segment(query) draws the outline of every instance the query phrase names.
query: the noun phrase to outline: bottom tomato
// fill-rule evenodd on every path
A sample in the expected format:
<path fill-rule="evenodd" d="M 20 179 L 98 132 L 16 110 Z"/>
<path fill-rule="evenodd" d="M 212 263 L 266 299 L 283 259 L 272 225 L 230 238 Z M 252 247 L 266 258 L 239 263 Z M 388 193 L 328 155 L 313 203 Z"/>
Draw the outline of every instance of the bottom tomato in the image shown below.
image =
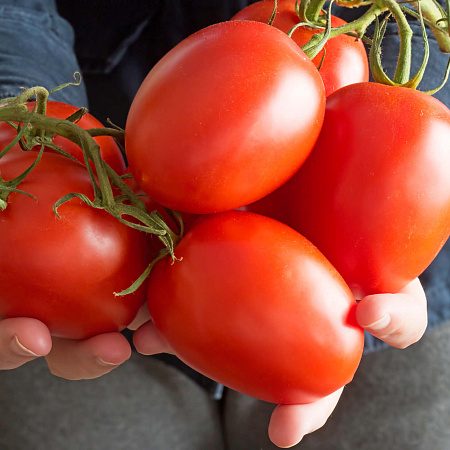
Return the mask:
<path fill-rule="evenodd" d="M 18 188 L 35 196 L 37 200 L 16 192 L 10 193 L 7 208 L 0 213 L 0 317 L 33 317 L 45 323 L 53 335 L 66 338 L 79 339 L 102 333 L 122 330 L 130 323 L 145 300 L 146 291 L 144 286 L 133 294 L 118 298 L 113 294 L 130 286 L 144 271 L 152 256 L 147 234 L 133 229 L 121 223 L 105 211 L 87 206 L 78 199 L 73 199 L 58 208 L 61 219 L 57 218 L 52 209 L 54 203 L 66 194 L 76 192 L 84 194 L 93 199 L 93 190 L 87 171 L 83 165 L 56 154 L 44 153 L 39 163 Z M 36 152 L 18 152 L 8 154 L 0 160 L 0 171 L 3 179 L 8 180 L 17 176 L 30 166 L 37 156 Z"/>
<path fill-rule="evenodd" d="M 171 346 L 178 357 L 197 371 L 233 389 L 266 401 L 284 404 L 309 403 L 330 394 L 351 381 L 361 358 L 364 338 L 363 331 L 357 324 L 355 318 L 356 303 L 348 287 L 334 268 L 312 244 L 294 230 L 279 222 L 263 216 L 243 211 L 234 211 L 201 218 L 196 221 L 177 247 L 175 255 L 183 260 L 175 263 L 168 258 L 158 262 L 150 276 L 148 300 L 150 313 L 157 328 Z"/>

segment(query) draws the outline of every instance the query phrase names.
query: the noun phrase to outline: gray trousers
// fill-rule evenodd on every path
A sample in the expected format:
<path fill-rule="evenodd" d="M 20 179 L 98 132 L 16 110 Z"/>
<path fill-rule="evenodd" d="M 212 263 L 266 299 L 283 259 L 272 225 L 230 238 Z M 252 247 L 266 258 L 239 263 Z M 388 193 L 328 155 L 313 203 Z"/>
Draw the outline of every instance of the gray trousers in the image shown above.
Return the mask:
<path fill-rule="evenodd" d="M 0 450 L 210 450 L 270 450 L 276 448 L 267 439 L 267 425 L 274 406 L 228 390 L 222 402 L 214 401 L 201 387 L 174 368 L 156 359 L 134 354 L 131 360 L 111 373 L 99 379 L 86 381 L 67 381 L 50 375 L 44 361 L 35 361 L 16 370 L 0 372 Z M 296 448 L 309 450 L 450 450 L 450 325 L 445 324 L 426 334 L 420 342 L 405 350 L 388 349 L 364 356 L 354 381 L 347 387 L 334 413 L 322 429 L 304 438 Z"/>

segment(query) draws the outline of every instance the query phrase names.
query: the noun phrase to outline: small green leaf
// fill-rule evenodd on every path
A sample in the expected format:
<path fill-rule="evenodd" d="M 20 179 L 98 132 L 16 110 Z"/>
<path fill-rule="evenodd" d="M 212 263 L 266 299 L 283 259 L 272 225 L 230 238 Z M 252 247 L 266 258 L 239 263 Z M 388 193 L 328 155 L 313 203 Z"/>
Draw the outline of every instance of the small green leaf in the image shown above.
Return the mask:
<path fill-rule="evenodd" d="M 73 114 L 65 119 L 71 122 L 76 123 L 80 120 L 82 119 L 82 117 L 88 113 L 88 109 L 84 107 L 82 107 L 73 113 Z"/>
<path fill-rule="evenodd" d="M 101 209 L 85 195 L 84 194 L 76 193 L 69 193 L 64 196 L 57 201 L 53 206 L 53 211 L 55 215 L 59 218 L 61 218 L 57 210 L 61 205 L 75 198 L 79 199 L 86 204 L 91 207 Z"/>
<path fill-rule="evenodd" d="M 34 199 L 37 203 L 38 202 L 38 198 L 33 195 L 22 190 L 16 189 L 17 188 L 12 188 L 5 186 L 1 186 L 0 184 L 0 192 L 5 192 L 9 194 L 9 193 L 13 192 L 22 194 Z"/>
<path fill-rule="evenodd" d="M 137 280 L 128 288 L 120 292 L 113 294 L 116 296 L 124 296 L 135 292 L 139 288 L 149 275 L 155 264 L 165 257 L 169 255 L 168 250 L 164 249 L 159 251 L 159 252 L 155 259 L 149 264 L 145 270 Z"/>
<path fill-rule="evenodd" d="M 424 54 L 423 58 L 422 63 L 417 72 L 410 80 L 402 86 L 407 87 L 414 89 L 416 89 L 420 83 L 422 81 L 429 58 L 429 46 L 426 27 L 425 26 L 421 9 L 420 2 L 418 2 L 418 6 L 419 12 L 420 22 L 422 30 L 422 35 L 424 46 Z"/>
<path fill-rule="evenodd" d="M 0 158 L 4 156 L 7 152 L 21 140 L 30 122 L 32 116 L 30 116 L 29 120 L 22 125 L 18 131 L 17 135 L 15 137 L 12 142 L 9 143 L 0 153 Z"/>
<path fill-rule="evenodd" d="M 444 76 L 443 81 L 441 84 L 441 85 L 434 89 L 426 91 L 423 91 L 427 94 L 432 95 L 434 94 L 444 87 L 448 80 L 450 73 L 450 56 L 449 58 Z"/>

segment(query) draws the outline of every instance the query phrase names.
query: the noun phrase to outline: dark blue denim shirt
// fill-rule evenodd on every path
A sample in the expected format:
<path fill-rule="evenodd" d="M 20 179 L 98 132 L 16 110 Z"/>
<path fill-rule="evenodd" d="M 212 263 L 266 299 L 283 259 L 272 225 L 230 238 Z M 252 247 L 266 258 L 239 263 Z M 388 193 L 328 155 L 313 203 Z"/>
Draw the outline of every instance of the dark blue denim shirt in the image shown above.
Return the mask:
<path fill-rule="evenodd" d="M 119 125 L 124 126 L 128 108 L 141 82 L 152 66 L 169 50 L 181 40 L 202 27 L 231 18 L 238 10 L 255 1 L 184 0 L 81 0 L 0 0 L 0 98 L 17 95 L 22 87 L 40 85 L 51 88 L 72 80 L 74 72 L 81 71 L 85 82 L 80 86 L 67 88 L 52 95 L 52 99 L 71 103 L 77 106 L 89 106 L 92 113 L 101 120 L 109 118 Z M 447 244 L 421 278 L 428 298 L 429 328 L 450 319 L 450 244 Z M 440 53 L 433 35 L 428 32 L 431 54 L 423 89 L 431 89 L 441 83 L 448 57 Z M 389 24 L 383 44 L 383 65 L 391 75 L 396 62 L 398 39 L 396 24 Z M 419 66 L 423 47 L 419 22 L 413 19 L 411 25 L 415 35 L 413 45 L 413 71 Z M 365 352 L 385 346 L 382 342 L 366 334 Z M 450 83 L 434 96 L 450 107 Z M 336 7 L 334 13 L 348 20 L 353 11 Z"/>

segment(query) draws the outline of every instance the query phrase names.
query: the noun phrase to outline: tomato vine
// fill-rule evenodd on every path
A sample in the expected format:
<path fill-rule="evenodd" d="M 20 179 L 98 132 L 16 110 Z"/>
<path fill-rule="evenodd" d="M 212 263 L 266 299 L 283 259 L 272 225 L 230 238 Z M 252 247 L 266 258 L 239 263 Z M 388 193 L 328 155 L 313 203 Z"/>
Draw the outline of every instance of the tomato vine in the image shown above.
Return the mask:
<path fill-rule="evenodd" d="M 165 247 L 158 257 L 169 255 L 175 260 L 174 250 L 182 235 L 174 232 L 166 223 L 158 211 L 148 211 L 144 202 L 100 156 L 100 147 L 92 137 L 99 136 L 111 136 L 123 142 L 123 131 L 113 128 L 101 128 L 85 130 L 75 123 L 86 111 L 82 109 L 67 119 L 59 119 L 46 116 L 46 105 L 49 93 L 45 88 L 38 86 L 26 90 L 15 98 L 9 98 L 0 102 L 0 121 L 5 121 L 17 129 L 17 135 L 11 143 L 1 151 L 0 158 L 7 154 L 18 142 L 26 152 L 37 145 L 42 147 L 32 165 L 20 175 L 12 180 L 3 180 L 0 175 L 0 209 L 6 209 L 8 195 L 12 192 L 18 192 L 25 195 L 31 195 L 17 188 L 38 163 L 45 147 L 49 147 L 67 157 L 74 159 L 60 148 L 54 145 L 52 141 L 55 135 L 63 136 L 78 145 L 83 151 L 86 168 L 92 183 L 94 194 L 93 200 L 80 193 L 70 193 L 61 198 L 54 204 L 53 211 L 59 218 L 58 207 L 76 197 L 93 208 L 103 209 L 123 223 L 135 229 L 157 236 Z M 136 290 L 148 274 L 150 267 L 131 287 L 118 295 L 128 294 Z M 30 112 L 25 103 L 32 97 L 36 98 L 35 107 Z M 94 163 L 96 175 L 91 167 L 90 161 Z M 119 190 L 120 194 L 114 194 L 115 189 Z M 180 217 L 176 215 L 177 219 L 181 221 Z"/>
<path fill-rule="evenodd" d="M 373 1 L 353 0 L 341 0 L 336 2 L 339 6 L 352 7 L 368 6 L 368 9 L 355 20 L 339 27 L 330 28 L 328 18 L 331 14 L 332 1 L 327 12 L 323 10 L 326 0 L 312 0 L 302 1 L 296 0 L 296 9 L 300 23 L 296 26 L 306 26 L 325 29 L 320 33 L 315 34 L 308 43 L 302 46 L 302 49 L 311 59 L 319 53 L 327 41 L 342 34 L 354 35 L 357 39 L 363 39 L 367 42 L 366 32 L 369 26 L 375 22 L 375 37 L 370 43 L 370 65 L 372 73 L 376 82 L 383 84 L 417 88 L 422 79 L 428 59 L 429 50 L 425 26 L 429 27 L 436 38 L 442 53 L 450 53 L 450 27 L 448 23 L 448 4 L 446 12 L 435 0 L 425 0 L 410 2 L 416 11 L 395 0 L 377 0 Z M 397 23 L 400 40 L 400 50 L 396 70 L 392 80 L 384 73 L 381 63 L 381 46 L 386 24 L 392 16 Z M 410 80 L 411 53 L 413 33 L 407 19 L 408 14 L 420 20 L 425 50 L 422 66 Z M 444 85 L 448 78 L 450 70 L 450 58 L 443 78 L 443 84 L 427 93 L 434 94 Z M 380 16 L 382 24 L 379 24 Z"/>

